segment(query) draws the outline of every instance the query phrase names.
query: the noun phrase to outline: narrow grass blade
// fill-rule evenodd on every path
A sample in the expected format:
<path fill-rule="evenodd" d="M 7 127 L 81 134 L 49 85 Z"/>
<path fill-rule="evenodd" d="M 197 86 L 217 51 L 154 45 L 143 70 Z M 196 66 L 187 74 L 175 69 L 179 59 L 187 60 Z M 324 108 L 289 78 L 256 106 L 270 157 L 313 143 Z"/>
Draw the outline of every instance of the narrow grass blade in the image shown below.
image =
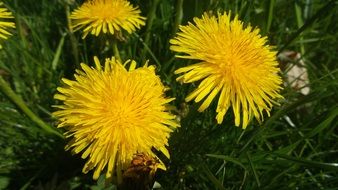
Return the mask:
<path fill-rule="evenodd" d="M 216 178 L 205 164 L 202 164 L 202 168 L 204 172 L 205 173 L 207 178 L 214 184 L 216 188 L 222 190 L 226 190 L 223 186 L 221 182 Z"/>
<path fill-rule="evenodd" d="M 58 45 L 57 49 L 52 62 L 52 70 L 55 70 L 59 61 L 61 55 L 62 49 L 64 42 L 64 41 L 66 34 L 63 34 Z"/>
<path fill-rule="evenodd" d="M 337 118 L 338 114 L 338 107 L 336 107 L 332 109 L 328 115 L 327 119 L 326 119 L 322 122 L 316 127 L 307 134 L 306 134 L 304 138 L 310 138 L 317 134 L 326 128 L 332 125 L 330 124 Z"/>
<path fill-rule="evenodd" d="M 296 158 L 291 156 L 285 155 L 283 154 L 273 153 L 271 154 L 281 158 L 291 161 L 296 163 L 301 164 L 306 166 L 319 168 L 327 170 L 338 171 L 338 163 L 328 163 L 312 161 L 304 159 Z"/>
<path fill-rule="evenodd" d="M 63 138 L 63 135 L 56 129 L 48 125 L 35 114 L 31 111 L 21 97 L 16 94 L 2 77 L 0 75 L 0 90 L 17 106 L 35 123 L 42 129 L 46 132 L 56 135 L 59 137 Z"/>
<path fill-rule="evenodd" d="M 255 177 L 255 179 L 257 183 L 258 187 L 260 187 L 261 186 L 260 181 L 255 168 L 252 162 L 250 154 L 248 152 L 246 153 L 250 166 L 250 167 Z"/>
<path fill-rule="evenodd" d="M 270 0 L 269 3 L 269 9 L 267 22 L 266 29 L 266 33 L 269 33 L 271 26 L 273 18 L 273 12 L 275 4 L 275 0 Z"/>
<path fill-rule="evenodd" d="M 241 162 L 234 158 L 228 156 L 222 155 L 206 154 L 206 156 L 214 158 L 220 159 L 231 162 L 235 164 L 240 166 L 241 167 L 246 171 L 247 171 L 247 169 Z"/>

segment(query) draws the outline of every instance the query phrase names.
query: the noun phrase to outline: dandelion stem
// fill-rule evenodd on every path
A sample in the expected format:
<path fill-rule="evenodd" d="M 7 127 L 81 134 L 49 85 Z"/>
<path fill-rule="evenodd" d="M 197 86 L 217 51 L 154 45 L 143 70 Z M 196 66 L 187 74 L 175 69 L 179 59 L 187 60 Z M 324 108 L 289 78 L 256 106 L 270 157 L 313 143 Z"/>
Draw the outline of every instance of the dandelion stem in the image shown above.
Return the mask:
<path fill-rule="evenodd" d="M 60 132 L 48 125 L 35 114 L 30 110 L 20 96 L 19 96 L 14 92 L 6 81 L 0 76 L 0 88 L 3 93 L 19 108 L 36 124 L 45 131 L 49 133 L 51 133 L 58 136 L 59 137 L 63 138 L 63 136 Z"/>
<path fill-rule="evenodd" d="M 112 43 L 113 47 L 113 52 L 115 57 L 118 61 L 122 63 L 122 62 L 119 51 L 117 44 L 117 40 L 115 39 L 113 39 L 113 45 Z"/>

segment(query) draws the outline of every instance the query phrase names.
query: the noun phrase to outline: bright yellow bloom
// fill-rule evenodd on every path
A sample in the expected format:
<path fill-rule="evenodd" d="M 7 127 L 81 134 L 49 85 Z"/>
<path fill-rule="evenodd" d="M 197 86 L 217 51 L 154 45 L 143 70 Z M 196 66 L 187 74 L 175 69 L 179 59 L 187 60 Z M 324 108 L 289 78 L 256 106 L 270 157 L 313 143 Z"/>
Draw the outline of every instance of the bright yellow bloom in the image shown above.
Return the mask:
<path fill-rule="evenodd" d="M 84 31 L 83 38 L 84 38 L 90 33 L 97 36 L 99 35 L 101 31 L 104 33 L 110 32 L 109 33 L 113 34 L 118 31 L 125 30 L 129 33 L 133 32 L 138 28 L 146 24 L 144 23 L 145 17 L 140 16 L 140 11 L 138 7 L 134 7 L 126 0 L 89 0 L 80 7 L 73 12 L 70 17 L 72 20 L 72 26 L 74 30 L 84 28 L 83 33 Z"/>
<path fill-rule="evenodd" d="M 204 111 L 211 103 L 216 96 L 220 94 L 216 110 L 217 114 L 216 118 L 218 123 L 222 123 L 225 114 L 231 105 L 235 118 L 235 125 L 238 126 L 242 123 L 242 127 L 246 128 L 250 120 L 253 116 L 260 122 L 263 118 L 263 110 L 269 115 L 273 104 L 277 104 L 274 99 L 283 97 L 279 93 L 282 80 L 278 75 L 279 69 L 276 60 L 276 53 L 270 46 L 266 45 L 267 38 L 259 36 L 259 29 L 254 29 L 250 26 L 244 27 L 242 22 L 236 16 L 232 21 L 229 14 L 218 14 L 218 16 L 211 16 L 205 13 L 201 18 L 194 18 L 195 25 L 190 23 L 186 26 L 181 26 L 180 31 L 174 39 L 170 40 L 171 46 L 171 50 L 188 54 L 186 55 L 178 55 L 177 57 L 189 59 L 195 59 L 201 62 L 194 64 L 179 69 L 174 72 L 182 75 L 176 79 L 186 84 L 201 80 L 202 81 L 196 89 L 186 97 L 186 102 L 195 99 L 195 103 L 205 99 L 198 111 Z"/>
<path fill-rule="evenodd" d="M 179 124 L 175 121 L 175 116 L 168 112 L 167 108 L 167 104 L 175 98 L 164 98 L 165 88 L 161 82 L 159 77 L 155 74 L 155 67 L 146 65 L 136 69 L 136 63 L 133 61 L 128 61 L 123 65 L 114 58 L 106 59 L 103 70 L 98 59 L 94 57 L 96 68 L 91 68 L 85 64 L 81 64 L 82 70 L 77 70 L 74 81 L 66 79 L 62 80 L 66 86 L 57 88 L 59 94 L 55 94 L 55 99 L 63 101 L 63 105 L 55 106 L 60 109 L 53 114 L 59 118 L 60 123 L 57 127 L 65 127 L 68 131 L 65 135 L 72 138 L 66 147 L 76 153 L 82 152 L 82 159 L 88 158 L 83 170 L 84 174 L 95 168 L 93 178 L 97 179 L 102 171 L 106 171 L 106 178 L 114 177 L 116 174 L 118 179 L 121 179 L 122 170 L 128 168 L 135 154 L 142 153 L 157 158 L 151 149 L 154 148 L 160 151 L 169 158 L 169 153 L 167 149 L 169 135 Z M 130 64 L 129 70 L 126 70 L 124 66 Z M 159 168 L 165 169 L 162 161 Z"/>
<path fill-rule="evenodd" d="M 7 39 L 9 38 L 7 37 L 11 35 L 11 33 L 7 31 L 9 27 L 10 28 L 15 28 L 15 26 L 14 22 L 9 21 L 6 19 L 10 19 L 14 18 L 11 12 L 9 12 L 7 8 L 2 8 L 0 7 L 0 38 Z M 4 3 L 0 2 L 0 6 L 2 6 L 3 4 Z M 2 47 L 0 44 L 0 48 Z"/>

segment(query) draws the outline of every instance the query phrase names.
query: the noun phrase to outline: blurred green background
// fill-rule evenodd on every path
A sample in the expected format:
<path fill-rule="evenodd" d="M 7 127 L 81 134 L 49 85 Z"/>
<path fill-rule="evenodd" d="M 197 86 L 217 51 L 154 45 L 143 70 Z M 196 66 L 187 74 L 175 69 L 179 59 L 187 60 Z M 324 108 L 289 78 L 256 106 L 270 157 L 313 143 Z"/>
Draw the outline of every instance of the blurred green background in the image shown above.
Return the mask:
<path fill-rule="evenodd" d="M 124 36 L 125 40 L 118 44 L 122 60 L 135 59 L 141 66 L 148 58 L 151 64 L 157 65 L 157 72 L 161 77 L 163 83 L 171 88 L 167 96 L 177 97 L 173 103 L 180 118 L 182 127 L 172 134 L 169 150 L 171 154 L 171 160 L 163 159 L 169 170 L 165 172 L 159 170 L 154 179 L 165 189 L 338 189 L 338 132 L 337 128 L 338 102 L 338 82 L 337 78 L 338 48 L 338 1 L 333 0 L 161 0 L 133 0 L 131 4 L 140 6 L 143 16 L 148 16 L 147 24 L 134 34 Z M 280 53 L 282 76 L 285 81 L 281 106 L 275 106 L 270 118 L 267 117 L 261 127 L 254 119 L 245 131 L 234 126 L 232 111 L 227 112 L 224 123 L 218 126 L 215 121 L 215 104 L 202 113 L 196 112 L 198 105 L 184 102 L 184 97 L 193 89 L 195 85 L 181 85 L 175 81 L 174 69 L 195 62 L 186 60 L 175 59 L 173 53 L 169 49 L 169 39 L 173 37 L 180 23 L 187 24 L 195 16 L 200 17 L 204 11 L 231 11 L 233 16 L 238 14 L 241 21 L 261 29 L 261 34 L 268 36 L 269 41 Z M 113 55 L 110 36 L 95 37 L 90 35 L 83 41 L 80 31 L 73 33 L 68 30 L 67 15 L 84 1 L 60 0 L 3 0 L 4 4 L 15 16 L 16 29 L 11 31 L 13 35 L 8 41 L 2 41 L 3 47 L 0 51 L 0 75 L 23 100 L 29 109 L 50 126 L 55 127 L 57 122 L 51 115 L 52 105 L 59 104 L 52 98 L 62 77 L 72 79 L 75 70 L 81 61 L 92 65 L 94 54 L 102 60 Z M 1 88 L 0 98 L 0 189 L 113 189 L 113 187 L 105 187 L 102 179 L 93 182 L 91 173 L 86 175 L 81 173 L 84 162 L 79 156 L 64 151 L 65 140 L 44 131 L 15 104 Z M 305 79 L 295 78 L 290 81 L 290 71 L 296 68 L 309 76 Z M 304 93 L 303 89 L 307 89 L 310 93 Z"/>

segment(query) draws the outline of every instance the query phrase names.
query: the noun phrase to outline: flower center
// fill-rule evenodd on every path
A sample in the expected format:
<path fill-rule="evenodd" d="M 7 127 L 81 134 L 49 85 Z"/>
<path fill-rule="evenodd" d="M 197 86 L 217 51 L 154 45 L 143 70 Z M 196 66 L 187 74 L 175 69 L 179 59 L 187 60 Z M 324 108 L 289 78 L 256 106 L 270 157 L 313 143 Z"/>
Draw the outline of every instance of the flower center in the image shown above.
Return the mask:
<path fill-rule="evenodd" d="M 132 125 L 135 122 L 137 122 L 137 116 L 133 110 L 133 105 L 129 104 L 131 103 L 126 101 L 120 100 L 119 99 L 112 102 L 107 102 L 104 109 L 105 114 L 104 114 L 106 118 L 111 118 L 108 120 L 112 121 L 111 125 L 113 126 L 125 128 Z"/>
<path fill-rule="evenodd" d="M 116 18 L 120 15 L 120 11 L 117 7 L 119 6 L 115 5 L 108 5 L 103 3 L 99 3 L 101 4 L 97 4 L 92 10 L 91 8 L 91 14 L 94 18 L 101 19 L 106 19 L 110 20 Z"/>

